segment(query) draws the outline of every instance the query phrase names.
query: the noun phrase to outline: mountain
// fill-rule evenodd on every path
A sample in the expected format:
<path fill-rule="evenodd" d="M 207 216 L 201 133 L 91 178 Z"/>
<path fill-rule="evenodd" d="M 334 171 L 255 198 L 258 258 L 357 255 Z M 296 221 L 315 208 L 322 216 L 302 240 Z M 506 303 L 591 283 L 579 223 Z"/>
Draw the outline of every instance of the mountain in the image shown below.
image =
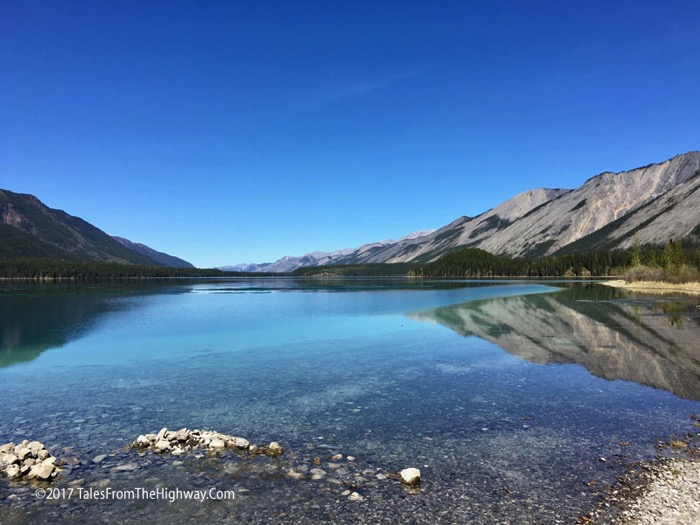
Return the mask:
<path fill-rule="evenodd" d="M 0 254 L 3 258 L 36 257 L 43 258 L 72 259 L 88 261 L 104 261 L 152 266 L 163 266 L 168 264 L 159 261 L 152 257 L 123 245 L 108 234 L 80 218 L 72 216 L 61 210 L 49 208 L 33 195 L 17 193 L 0 189 L 0 239 L 2 243 Z"/>
<path fill-rule="evenodd" d="M 17 258 L 39 258 L 62 259 L 73 259 L 72 255 L 54 246 L 37 239 L 30 234 L 16 228 L 0 222 L 0 259 Z"/>
<path fill-rule="evenodd" d="M 146 245 L 140 243 L 136 243 L 124 238 L 116 236 L 111 236 L 120 244 L 133 251 L 149 257 L 164 266 L 176 268 L 195 268 L 192 264 L 182 259 L 153 249 Z"/>
<path fill-rule="evenodd" d="M 462 217 L 428 235 L 415 238 L 408 238 L 372 251 L 360 249 L 339 262 L 339 264 L 370 263 L 428 262 L 434 260 L 458 247 L 478 246 L 495 234 L 511 225 L 542 205 L 571 191 L 564 189 L 535 189 L 521 193 L 502 203 L 498 206 L 475 217 Z"/>
<path fill-rule="evenodd" d="M 420 238 L 433 232 L 435 230 L 424 230 L 406 234 L 398 240 L 389 240 L 368 244 L 356 249 L 347 249 L 330 252 L 313 252 L 298 257 L 286 256 L 274 262 L 241 264 L 220 267 L 219 269 L 226 271 L 247 272 L 277 272 L 281 273 L 290 272 L 300 267 L 321 266 L 339 264 L 349 264 L 348 260 L 352 258 L 360 259 L 365 255 L 393 245 L 399 242 Z"/>
<path fill-rule="evenodd" d="M 581 186 L 546 203 L 507 227 L 479 243 L 478 247 L 498 255 L 531 257 L 551 254 L 623 217 L 694 177 L 700 168 L 700 152 L 696 151 L 674 157 L 667 161 L 620 173 L 603 173 L 588 180 Z M 642 243 L 651 243 L 648 239 L 641 238 Z"/>
<path fill-rule="evenodd" d="M 437 230 L 426 230 L 410 233 L 397 240 L 381 241 L 367 244 L 354 249 L 347 249 L 329 253 L 315 252 L 298 257 L 287 256 L 273 263 L 235 265 L 222 267 L 221 270 L 259 272 L 288 272 L 300 267 L 370 263 L 427 262 L 453 250 L 457 247 L 473 245 L 496 231 L 508 225 L 537 207 L 569 191 L 560 189 L 534 189 L 517 195 L 494 208 L 476 217 L 462 217 Z"/>
<path fill-rule="evenodd" d="M 666 243 L 670 239 L 683 239 L 693 245 L 700 245 L 700 172 L 696 172 L 692 177 L 667 192 L 598 230 L 566 246 L 566 250 L 584 250 L 596 247 L 605 249 L 622 248 L 629 248 L 634 244 L 636 235 L 642 243 L 660 245 Z"/>
<path fill-rule="evenodd" d="M 591 178 L 576 189 L 535 189 L 524 192 L 475 217 L 460 217 L 449 224 L 430 233 L 364 245 L 356 249 L 320 254 L 307 254 L 301 257 L 286 257 L 274 263 L 244 266 L 247 271 L 288 271 L 304 266 L 408 262 L 427 263 L 459 248 L 476 247 L 497 255 L 512 257 L 534 257 L 580 249 L 629 247 L 636 232 L 643 244 L 662 244 L 673 238 L 681 238 L 700 243 L 700 151 L 692 151 L 659 163 L 617 173 L 605 172 Z"/>

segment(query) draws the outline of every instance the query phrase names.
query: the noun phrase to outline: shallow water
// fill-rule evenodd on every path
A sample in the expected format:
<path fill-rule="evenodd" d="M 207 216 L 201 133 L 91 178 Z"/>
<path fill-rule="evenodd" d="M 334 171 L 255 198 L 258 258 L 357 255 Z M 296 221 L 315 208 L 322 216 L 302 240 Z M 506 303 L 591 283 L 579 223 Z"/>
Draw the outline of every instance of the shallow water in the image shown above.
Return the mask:
<path fill-rule="evenodd" d="M 690 414 L 700 411 L 700 325 L 696 300 L 679 298 L 650 299 L 591 284 L 492 282 L 435 283 L 403 280 L 259 280 L 171 282 L 130 285 L 55 286 L 6 285 L 0 289 L 0 391 L 5 407 L 0 413 L 0 443 L 36 438 L 73 463 L 53 486 L 74 489 L 72 496 L 53 501 L 36 499 L 33 486 L 0 480 L 0 523 L 142 522 L 149 519 L 184 524 L 198 519 L 235 523 L 458 523 L 572 523 L 593 504 L 597 488 L 613 481 L 623 462 L 652 457 L 656 438 L 690 430 Z M 140 455 L 125 448 L 137 435 L 165 428 L 208 428 L 261 443 L 277 440 L 288 450 L 281 458 L 247 457 L 228 452 L 218 457 Z M 234 501 L 79 500 L 74 488 L 235 490 Z M 418 466 L 424 477 L 419 493 L 411 493 L 382 474 Z M 286 477 L 288 468 L 309 472 L 316 457 L 327 474 L 321 481 Z M 357 491 L 365 500 L 349 502 L 345 490 Z M 354 456 L 355 461 L 329 459 L 336 453 Z M 98 464 L 91 460 L 102 453 L 108 456 Z"/>

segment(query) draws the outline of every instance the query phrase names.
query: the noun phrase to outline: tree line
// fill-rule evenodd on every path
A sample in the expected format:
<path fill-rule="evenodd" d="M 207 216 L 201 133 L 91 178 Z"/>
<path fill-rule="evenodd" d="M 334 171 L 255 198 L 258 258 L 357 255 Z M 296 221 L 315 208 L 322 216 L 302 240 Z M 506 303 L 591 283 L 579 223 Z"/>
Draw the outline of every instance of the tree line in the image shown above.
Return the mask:
<path fill-rule="evenodd" d="M 269 274 L 242 272 L 228 272 L 216 269 L 178 268 L 159 266 L 146 266 L 108 262 L 92 262 L 55 259 L 24 258 L 20 259 L 0 260 L 0 277 L 8 279 L 61 279 L 82 280 L 113 279 L 154 278 L 209 277 L 229 277 L 268 276 L 277 274 Z"/>
<path fill-rule="evenodd" d="M 641 265 L 652 268 L 662 268 L 672 274 L 684 267 L 700 268 L 700 248 L 684 247 L 677 241 L 671 241 L 663 246 L 645 246 L 635 245 L 632 249 L 602 250 L 594 250 L 582 252 L 574 252 L 532 259 L 500 257 L 477 248 L 467 248 L 447 254 L 436 261 L 415 269 L 410 275 L 429 277 L 578 277 L 622 275 L 627 269 Z"/>
<path fill-rule="evenodd" d="M 342 265 L 299 268 L 290 274 L 239 272 L 228 272 L 217 269 L 175 268 L 160 266 L 144 266 L 111 262 L 91 262 L 59 259 L 29 258 L 0 260 L 0 278 L 17 279 L 61 279 L 84 280 L 107 279 L 204 277 L 258 277 L 287 275 L 298 276 L 389 276 L 448 277 L 578 277 L 623 275 L 630 268 L 650 268 L 662 269 L 665 274 L 673 276 L 686 269 L 700 270 L 700 248 L 684 246 L 679 241 L 671 241 L 663 246 L 641 246 L 637 241 L 631 249 L 585 251 L 568 253 L 531 259 L 501 257 L 477 248 L 465 248 L 445 255 L 434 262 L 421 265 L 414 263 Z"/>

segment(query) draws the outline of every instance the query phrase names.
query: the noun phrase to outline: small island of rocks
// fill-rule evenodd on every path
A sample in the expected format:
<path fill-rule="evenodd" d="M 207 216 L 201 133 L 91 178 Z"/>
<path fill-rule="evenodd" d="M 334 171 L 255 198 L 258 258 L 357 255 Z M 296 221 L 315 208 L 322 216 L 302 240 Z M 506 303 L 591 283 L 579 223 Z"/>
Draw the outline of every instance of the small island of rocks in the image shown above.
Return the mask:
<path fill-rule="evenodd" d="M 195 429 L 189 431 L 186 427 L 176 431 L 171 431 L 164 427 L 157 433 L 151 433 L 139 436 L 130 446 L 135 449 L 149 450 L 159 453 L 169 453 L 175 455 L 185 454 L 194 449 L 201 448 L 214 452 L 219 452 L 225 449 L 232 449 L 249 453 L 254 455 L 259 454 L 274 457 L 284 454 L 284 450 L 276 441 L 263 445 L 256 445 L 251 443 L 245 438 L 232 436 L 213 431 Z"/>
<path fill-rule="evenodd" d="M 25 440 L 18 444 L 7 443 L 0 446 L 0 474 L 11 480 L 29 480 L 50 481 L 56 478 L 62 470 L 57 467 L 57 458 L 51 455 L 41 442 Z"/>

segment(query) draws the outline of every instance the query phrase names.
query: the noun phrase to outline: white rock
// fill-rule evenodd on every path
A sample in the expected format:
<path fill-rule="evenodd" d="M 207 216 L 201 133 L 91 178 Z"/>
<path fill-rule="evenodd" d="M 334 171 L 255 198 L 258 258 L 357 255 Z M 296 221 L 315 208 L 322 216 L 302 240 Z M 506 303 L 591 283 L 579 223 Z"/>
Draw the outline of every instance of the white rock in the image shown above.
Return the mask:
<path fill-rule="evenodd" d="M 360 494 L 356 492 L 353 492 L 349 495 L 348 500 L 353 501 L 362 501 L 365 499 Z"/>
<path fill-rule="evenodd" d="M 289 469 L 286 474 L 287 474 L 287 476 L 293 479 L 298 480 L 304 478 L 304 474 L 293 469 Z"/>
<path fill-rule="evenodd" d="M 158 451 L 163 452 L 167 452 L 170 448 L 170 442 L 164 439 L 161 439 L 155 443 L 155 447 Z"/>
<path fill-rule="evenodd" d="M 5 473 L 8 478 L 8 479 L 13 480 L 19 478 L 20 474 L 20 467 L 15 464 L 11 464 L 5 471 Z"/>
<path fill-rule="evenodd" d="M 22 461 L 29 457 L 32 457 L 32 451 L 28 448 L 24 447 L 17 450 L 16 449 L 16 454 L 19 460 Z"/>
<path fill-rule="evenodd" d="M 4 455 L 0 457 L 0 464 L 9 465 L 14 464 L 19 462 L 19 458 L 13 453 L 5 453 Z"/>
<path fill-rule="evenodd" d="M 421 477 L 421 473 L 419 469 L 415 468 L 406 468 L 400 472 L 401 482 L 407 485 L 416 485 L 420 483 Z"/>
<path fill-rule="evenodd" d="M 323 470 L 319 468 L 314 468 L 310 470 L 311 478 L 313 480 L 318 480 L 322 479 L 326 476 L 326 472 Z"/>
<path fill-rule="evenodd" d="M 173 439 L 178 441 L 181 442 L 187 441 L 189 437 L 189 432 L 186 428 L 182 428 L 175 433 L 170 435 L 174 438 Z"/>
<path fill-rule="evenodd" d="M 0 446 L 0 455 L 4 453 L 6 454 L 10 453 L 14 453 L 15 448 L 15 444 L 13 443 L 7 443 Z"/>
<path fill-rule="evenodd" d="M 157 442 L 161 440 L 165 439 L 168 432 L 168 429 L 165 427 L 163 427 L 158 433 L 155 438 L 156 443 Z"/>
<path fill-rule="evenodd" d="M 213 438 L 209 444 L 209 447 L 215 449 L 221 449 L 225 448 L 225 443 L 222 439 L 218 438 Z"/>
<path fill-rule="evenodd" d="M 235 445 L 237 448 L 246 449 L 250 447 L 250 443 L 247 439 L 239 437 L 235 437 L 234 439 Z"/>
<path fill-rule="evenodd" d="M 34 466 L 33 466 L 27 476 L 30 479 L 35 479 L 48 480 L 54 472 L 54 465 L 50 463 L 43 462 Z"/>
<path fill-rule="evenodd" d="M 37 441 L 33 441 L 29 443 L 28 442 L 27 448 L 29 448 L 35 456 L 37 455 L 40 450 L 44 449 L 44 445 L 41 443 Z"/>

